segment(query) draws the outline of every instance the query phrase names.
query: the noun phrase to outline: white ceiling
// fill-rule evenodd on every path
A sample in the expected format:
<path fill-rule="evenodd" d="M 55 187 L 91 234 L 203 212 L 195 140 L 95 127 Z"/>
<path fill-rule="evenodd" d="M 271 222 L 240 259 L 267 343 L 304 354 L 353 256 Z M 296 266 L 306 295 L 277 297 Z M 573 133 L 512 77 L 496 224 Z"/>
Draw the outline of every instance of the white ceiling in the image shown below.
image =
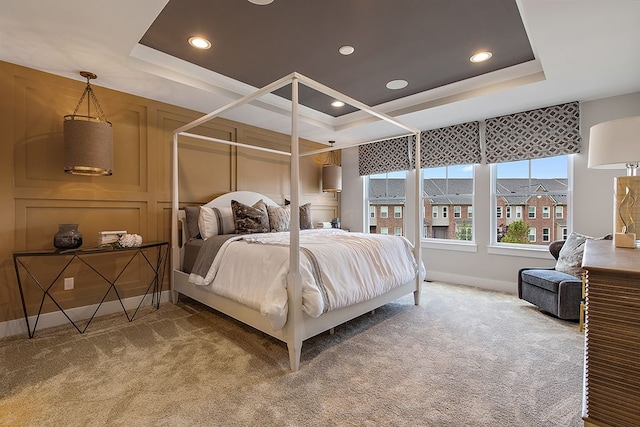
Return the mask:
<path fill-rule="evenodd" d="M 637 55 L 640 45 L 640 0 L 516 0 L 537 60 L 384 104 L 376 108 L 409 125 L 423 130 L 571 101 L 584 101 L 640 91 L 640 59 Z M 166 4 L 167 0 L 87 0 L 83 2 L 68 0 L 0 0 L 0 60 L 83 81 L 78 72 L 85 69 L 99 75 L 92 84 L 188 108 L 205 113 L 215 110 L 256 89 L 138 44 L 148 28 Z M 395 135 L 402 131 L 379 122 L 360 112 L 335 118 L 301 108 L 305 120 L 300 125 L 300 136 L 321 142 L 335 140 L 339 146 Z M 284 133 L 291 133 L 291 118 L 282 112 L 288 108 L 277 99 L 266 97 L 258 104 L 229 111 L 223 117 Z"/>

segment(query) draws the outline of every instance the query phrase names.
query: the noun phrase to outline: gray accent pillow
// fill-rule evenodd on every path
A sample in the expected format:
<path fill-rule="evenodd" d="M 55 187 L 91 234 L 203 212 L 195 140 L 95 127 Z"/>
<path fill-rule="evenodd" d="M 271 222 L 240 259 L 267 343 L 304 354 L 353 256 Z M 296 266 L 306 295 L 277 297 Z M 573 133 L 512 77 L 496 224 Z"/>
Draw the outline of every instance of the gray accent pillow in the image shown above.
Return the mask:
<path fill-rule="evenodd" d="M 313 227 L 311 216 L 311 203 L 307 203 L 307 204 L 300 206 L 300 229 L 312 229 Z"/>
<path fill-rule="evenodd" d="M 252 206 L 249 206 L 235 200 L 231 200 L 231 206 L 234 218 L 235 228 L 235 232 L 239 234 L 250 233 L 262 233 L 269 232 L 269 219 L 266 205 L 261 199 Z"/>
<path fill-rule="evenodd" d="M 582 261 L 585 243 L 587 239 L 594 239 L 592 237 L 573 232 L 568 237 L 559 253 L 559 256 L 555 268 L 558 271 L 580 277 L 582 270 Z"/>
<path fill-rule="evenodd" d="M 188 240 L 195 239 L 200 239 L 201 237 L 198 222 L 200 211 L 200 206 L 189 206 L 184 208 L 185 212 L 186 220 L 186 224 L 188 235 Z"/>
<path fill-rule="evenodd" d="M 284 207 L 267 205 L 267 209 L 269 220 L 270 228 L 271 232 L 281 232 L 290 230 L 290 225 L 291 215 L 290 204 Z"/>

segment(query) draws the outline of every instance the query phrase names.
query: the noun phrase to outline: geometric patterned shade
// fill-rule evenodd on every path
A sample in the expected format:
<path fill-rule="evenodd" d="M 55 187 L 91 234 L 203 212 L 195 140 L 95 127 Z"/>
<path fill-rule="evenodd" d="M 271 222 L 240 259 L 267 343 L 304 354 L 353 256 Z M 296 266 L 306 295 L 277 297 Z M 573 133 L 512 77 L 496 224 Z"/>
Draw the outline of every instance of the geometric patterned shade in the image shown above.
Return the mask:
<path fill-rule="evenodd" d="M 358 146 L 359 158 L 359 175 L 362 176 L 398 171 L 406 171 L 411 169 L 413 148 L 413 144 L 409 145 L 407 136 L 360 145 Z"/>
<path fill-rule="evenodd" d="M 481 154 L 479 128 L 479 122 L 470 122 L 457 125 L 425 131 L 421 132 L 421 168 L 428 168 L 455 165 L 477 164 L 481 163 Z"/>
<path fill-rule="evenodd" d="M 487 163 L 497 163 L 549 157 L 580 152 L 581 139 L 580 134 L 579 102 L 573 102 L 494 118 L 486 119 L 486 142 L 485 147 Z"/>

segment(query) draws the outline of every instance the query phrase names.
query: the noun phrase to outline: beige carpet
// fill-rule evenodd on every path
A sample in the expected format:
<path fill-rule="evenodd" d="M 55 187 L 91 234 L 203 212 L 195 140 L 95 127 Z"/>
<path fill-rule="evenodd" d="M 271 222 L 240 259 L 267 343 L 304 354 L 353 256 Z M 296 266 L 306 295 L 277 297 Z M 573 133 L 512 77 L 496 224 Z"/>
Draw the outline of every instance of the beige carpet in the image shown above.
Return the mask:
<path fill-rule="evenodd" d="M 0 340 L 0 424 L 11 426 L 374 426 L 580 426 L 583 338 L 575 323 L 564 322 L 538 312 L 536 308 L 511 295 L 446 284 L 425 283 L 422 305 L 414 307 L 411 295 L 336 328 L 336 335 L 323 334 L 304 342 L 300 372 L 290 373 L 286 345 L 192 302 L 165 305 L 128 324 L 121 315 L 97 319 L 83 336 L 68 326 L 37 332 L 36 338 L 16 337 Z"/>

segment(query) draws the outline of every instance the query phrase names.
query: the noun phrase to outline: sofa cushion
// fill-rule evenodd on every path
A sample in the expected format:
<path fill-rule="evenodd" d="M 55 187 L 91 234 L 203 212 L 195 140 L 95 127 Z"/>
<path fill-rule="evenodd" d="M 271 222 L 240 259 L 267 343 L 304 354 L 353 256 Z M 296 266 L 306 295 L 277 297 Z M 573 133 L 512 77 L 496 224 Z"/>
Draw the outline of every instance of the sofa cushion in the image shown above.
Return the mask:
<path fill-rule="evenodd" d="M 562 272 L 546 269 L 531 269 L 527 270 L 523 270 L 521 274 L 523 282 L 545 289 L 551 292 L 558 293 L 558 286 L 560 282 L 567 281 L 576 282 L 581 284 L 581 280 L 572 275 Z"/>

